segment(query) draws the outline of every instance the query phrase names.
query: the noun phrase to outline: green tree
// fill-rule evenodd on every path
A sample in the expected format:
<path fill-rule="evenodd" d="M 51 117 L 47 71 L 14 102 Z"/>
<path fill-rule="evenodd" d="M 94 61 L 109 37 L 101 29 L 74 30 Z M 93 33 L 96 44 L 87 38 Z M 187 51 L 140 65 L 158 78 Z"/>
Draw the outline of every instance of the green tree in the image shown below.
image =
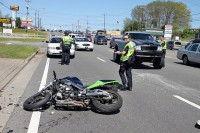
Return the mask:
<path fill-rule="evenodd" d="M 140 27 L 153 28 L 161 28 L 165 26 L 163 25 L 169 24 L 173 25 L 175 32 L 178 32 L 189 26 L 189 23 L 191 19 L 190 15 L 190 11 L 187 9 L 187 5 L 182 2 L 178 2 L 168 1 L 165 2 L 163 1 L 158 0 L 145 5 L 136 6 L 134 9 L 133 8 L 131 13 L 132 19 L 138 22 Z"/>
<path fill-rule="evenodd" d="M 185 39 L 191 39 L 195 38 L 195 34 L 196 32 L 189 29 L 190 28 L 185 28 L 181 34 L 181 37 Z"/>
<path fill-rule="evenodd" d="M 16 27 L 19 28 L 21 27 L 21 21 L 20 17 L 17 17 L 16 20 Z"/>
<path fill-rule="evenodd" d="M 130 19 L 131 18 L 126 18 L 124 21 L 124 28 L 123 32 L 126 31 L 132 31 L 139 30 L 139 27 L 138 29 L 139 25 L 138 22 L 135 21 Z"/>

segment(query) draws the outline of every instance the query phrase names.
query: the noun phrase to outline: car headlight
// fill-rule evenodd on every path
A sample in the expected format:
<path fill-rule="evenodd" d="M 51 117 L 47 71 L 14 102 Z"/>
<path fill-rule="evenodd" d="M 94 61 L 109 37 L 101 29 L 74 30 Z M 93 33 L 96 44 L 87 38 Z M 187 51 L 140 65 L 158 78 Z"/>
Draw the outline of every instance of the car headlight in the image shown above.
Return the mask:
<path fill-rule="evenodd" d="M 162 47 L 160 46 L 158 46 L 157 49 L 157 51 L 162 51 Z"/>
<path fill-rule="evenodd" d="M 136 46 L 135 49 L 139 51 L 141 50 L 141 46 Z"/>

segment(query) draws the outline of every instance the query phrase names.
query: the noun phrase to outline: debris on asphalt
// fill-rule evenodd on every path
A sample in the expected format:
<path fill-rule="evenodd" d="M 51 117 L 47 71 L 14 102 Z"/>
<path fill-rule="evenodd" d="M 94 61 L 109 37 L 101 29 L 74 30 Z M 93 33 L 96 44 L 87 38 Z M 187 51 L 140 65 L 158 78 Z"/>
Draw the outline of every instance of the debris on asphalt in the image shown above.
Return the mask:
<path fill-rule="evenodd" d="M 2 109 L 1 105 L 0 107 L 0 111 Z"/>
<path fill-rule="evenodd" d="M 196 128 L 200 129 L 200 120 L 198 120 L 195 125 Z"/>
<path fill-rule="evenodd" d="M 12 133 L 13 131 L 14 130 L 10 130 L 6 133 Z"/>
<path fill-rule="evenodd" d="M 9 103 L 8 106 L 13 105 L 13 103 Z"/>

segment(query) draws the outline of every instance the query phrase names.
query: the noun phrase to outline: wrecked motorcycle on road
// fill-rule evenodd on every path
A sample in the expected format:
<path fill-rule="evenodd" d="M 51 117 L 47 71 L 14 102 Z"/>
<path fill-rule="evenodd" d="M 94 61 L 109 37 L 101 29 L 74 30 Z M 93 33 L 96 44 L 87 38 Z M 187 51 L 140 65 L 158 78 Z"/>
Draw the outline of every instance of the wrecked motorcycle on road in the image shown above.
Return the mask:
<path fill-rule="evenodd" d="M 123 102 L 122 98 L 117 92 L 117 87 L 119 84 L 119 82 L 115 80 L 99 80 L 95 83 L 89 86 L 85 87 L 82 83 L 77 77 L 73 77 L 69 76 L 61 79 L 57 79 L 55 71 L 53 71 L 54 79 L 52 82 L 40 91 L 26 100 L 23 105 L 23 108 L 30 111 L 39 109 L 45 106 L 46 105 L 53 105 L 56 107 L 69 107 L 86 109 L 91 108 L 98 112 L 103 113 L 113 113 L 119 110 L 122 106 Z"/>

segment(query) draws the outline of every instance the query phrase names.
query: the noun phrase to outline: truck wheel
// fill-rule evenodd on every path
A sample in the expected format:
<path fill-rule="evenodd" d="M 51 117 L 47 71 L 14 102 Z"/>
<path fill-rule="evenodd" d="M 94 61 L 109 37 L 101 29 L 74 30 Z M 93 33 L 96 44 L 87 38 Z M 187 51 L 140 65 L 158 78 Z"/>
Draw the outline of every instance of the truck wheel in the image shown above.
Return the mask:
<path fill-rule="evenodd" d="M 161 59 L 154 59 L 153 64 L 154 68 L 157 69 L 161 69 L 163 66 L 161 62 Z"/>
<path fill-rule="evenodd" d="M 121 62 L 120 61 L 120 55 L 119 55 L 115 53 L 113 53 L 113 61 L 117 63 Z M 114 52 L 116 52 L 115 50 Z"/>

